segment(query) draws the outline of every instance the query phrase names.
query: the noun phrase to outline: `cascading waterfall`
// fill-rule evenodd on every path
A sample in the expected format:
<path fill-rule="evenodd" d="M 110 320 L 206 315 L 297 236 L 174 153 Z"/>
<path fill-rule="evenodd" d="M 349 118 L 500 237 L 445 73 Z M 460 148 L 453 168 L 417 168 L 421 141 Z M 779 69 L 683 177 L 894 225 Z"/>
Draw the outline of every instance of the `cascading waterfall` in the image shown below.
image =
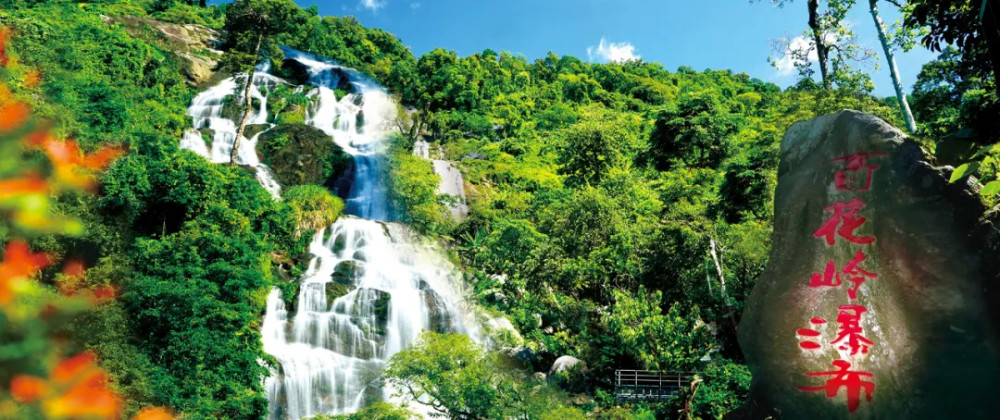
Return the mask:
<path fill-rule="evenodd" d="M 235 141 L 238 122 L 223 116 L 226 97 L 233 96 L 241 103 L 245 100 L 241 99 L 243 82 L 235 76 L 224 80 L 217 85 L 197 95 L 188 109 L 188 113 L 194 120 L 193 128 L 184 133 L 180 145 L 181 149 L 189 149 L 215 163 L 229 163 Z M 260 162 L 255 149 L 259 136 L 274 126 L 268 122 L 267 97 L 262 91 L 269 92 L 278 84 L 284 81 L 268 73 L 270 66 L 266 63 L 257 67 L 250 92 L 251 98 L 257 100 L 259 105 L 252 110 L 247 123 L 268 125 L 267 129 L 261 131 L 249 139 L 243 138 L 236 164 L 253 167 L 260 182 L 277 200 L 280 196 L 280 187 L 269 168 Z M 213 134 L 211 145 L 206 144 L 201 130 L 207 129 Z"/>
<path fill-rule="evenodd" d="M 290 311 L 277 288 L 268 297 L 262 332 L 264 350 L 281 364 L 265 382 L 271 419 L 296 419 L 322 414 L 341 414 L 357 411 L 373 401 L 390 399 L 392 391 L 381 386 L 378 380 L 388 358 L 414 341 L 422 330 L 452 331 L 479 336 L 474 323 L 466 321 L 457 272 L 434 244 L 416 237 L 405 226 L 391 222 L 392 214 L 381 179 L 383 142 L 390 133 L 398 108 L 388 93 L 375 82 L 353 70 L 319 58 L 289 49 L 285 57 L 299 62 L 309 72 L 310 97 L 314 99 L 305 122 L 329 134 L 335 142 L 354 157 L 353 183 L 347 199 L 346 213 L 350 214 L 314 236 L 309 250 L 313 257 L 301 280 L 294 313 Z M 216 162 L 228 162 L 235 133 L 235 123 L 221 115 L 225 97 L 239 94 L 236 80 L 228 79 L 196 96 L 188 113 L 195 118 L 195 128 L 186 134 L 181 144 Z M 271 75 L 261 67 L 250 92 L 260 105 L 250 117 L 256 123 L 267 124 L 266 93 L 276 83 L 287 83 Z M 257 168 L 259 180 L 275 195 L 280 187 L 255 155 L 256 135 L 241 146 L 239 162 Z M 198 129 L 210 128 L 215 132 L 210 150 Z M 350 92 L 337 100 L 336 88 L 349 87 Z"/>

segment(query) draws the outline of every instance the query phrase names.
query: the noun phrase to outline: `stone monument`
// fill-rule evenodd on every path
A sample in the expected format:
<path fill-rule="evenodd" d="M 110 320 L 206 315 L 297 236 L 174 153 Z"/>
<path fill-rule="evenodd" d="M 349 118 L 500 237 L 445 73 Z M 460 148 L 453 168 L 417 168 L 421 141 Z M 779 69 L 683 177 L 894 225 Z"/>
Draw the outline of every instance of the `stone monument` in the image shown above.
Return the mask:
<path fill-rule="evenodd" d="M 739 340 L 754 377 L 748 402 L 733 418 L 825 419 L 1000 418 L 1000 249 L 995 219 L 965 182 L 948 183 L 949 170 L 934 167 L 919 145 L 877 117 L 847 110 L 793 125 L 783 138 L 775 201 L 773 246 L 768 265 L 751 293 L 739 327 Z"/>

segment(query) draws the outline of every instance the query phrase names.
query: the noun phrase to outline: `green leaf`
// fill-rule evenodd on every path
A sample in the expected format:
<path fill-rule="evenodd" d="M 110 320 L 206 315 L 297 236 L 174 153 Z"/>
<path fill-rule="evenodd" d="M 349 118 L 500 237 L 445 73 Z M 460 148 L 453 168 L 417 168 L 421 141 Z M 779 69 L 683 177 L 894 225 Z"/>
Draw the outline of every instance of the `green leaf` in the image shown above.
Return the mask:
<path fill-rule="evenodd" d="M 980 192 L 981 196 L 988 197 L 1000 193 L 1000 180 L 995 180 L 988 183 L 984 186 Z"/>
<path fill-rule="evenodd" d="M 965 177 L 965 176 L 974 174 L 978 169 L 980 165 L 980 162 L 972 162 L 961 165 L 955 169 L 951 176 L 949 180 L 950 183 L 953 183 Z"/>
<path fill-rule="evenodd" d="M 983 155 L 985 155 L 1000 151 L 1000 143 L 994 144 L 985 146 L 979 149 L 972 157 L 973 159 Z"/>
<path fill-rule="evenodd" d="M 960 179 L 964 176 L 970 166 L 967 162 L 966 164 L 961 165 L 954 170 L 949 180 L 949 183 L 953 183 Z"/>

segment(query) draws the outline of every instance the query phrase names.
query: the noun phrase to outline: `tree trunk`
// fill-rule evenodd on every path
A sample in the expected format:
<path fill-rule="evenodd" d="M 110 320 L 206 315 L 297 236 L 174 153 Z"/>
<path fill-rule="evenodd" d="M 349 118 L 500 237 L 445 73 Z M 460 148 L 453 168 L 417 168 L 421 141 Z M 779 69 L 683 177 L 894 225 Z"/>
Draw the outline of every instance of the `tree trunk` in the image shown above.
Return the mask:
<path fill-rule="evenodd" d="M 717 253 L 716 243 L 713 238 L 710 237 L 710 256 L 712 257 L 721 285 L 721 294 L 728 311 L 728 315 L 734 331 L 738 329 L 738 324 L 735 319 L 735 311 L 728 296 L 725 283 L 723 266 L 721 260 L 721 253 Z"/>
<path fill-rule="evenodd" d="M 252 108 L 252 99 L 250 95 L 252 85 L 255 72 L 255 66 L 249 70 L 247 79 L 244 88 L 245 106 L 244 112 L 237 130 L 231 154 L 231 158 L 230 165 L 236 165 L 237 163 L 240 142 L 242 137 Z M 259 35 L 255 49 L 254 56 L 255 58 L 259 56 L 259 52 L 263 36 Z"/>
<path fill-rule="evenodd" d="M 895 60 L 893 50 L 889 43 L 886 33 L 884 24 L 878 13 L 877 0 L 869 0 L 871 14 L 878 32 L 879 39 L 881 43 L 888 63 L 890 75 L 893 83 L 901 112 L 905 120 L 907 129 L 911 134 L 915 133 L 917 129 L 914 118 L 907 100 Z"/>
<path fill-rule="evenodd" d="M 818 20 L 819 10 L 818 0 L 809 0 L 807 3 L 809 11 L 809 20 L 808 22 L 813 34 L 814 42 L 816 45 L 817 54 L 819 63 L 823 87 L 828 90 L 832 88 L 832 81 L 830 80 L 828 58 L 829 49 L 826 43 L 824 31 Z"/>

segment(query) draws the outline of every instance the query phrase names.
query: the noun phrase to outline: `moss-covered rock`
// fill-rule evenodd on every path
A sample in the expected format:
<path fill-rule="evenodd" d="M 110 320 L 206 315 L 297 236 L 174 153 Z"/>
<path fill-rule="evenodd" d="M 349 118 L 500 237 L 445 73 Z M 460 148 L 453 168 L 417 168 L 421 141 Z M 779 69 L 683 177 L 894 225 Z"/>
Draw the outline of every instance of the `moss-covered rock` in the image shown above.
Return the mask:
<path fill-rule="evenodd" d="M 267 108 L 272 122 L 279 124 L 301 124 L 305 122 L 306 110 L 316 102 L 316 98 L 307 96 L 311 89 L 303 86 L 296 86 L 285 84 L 279 84 L 272 89 L 268 96 Z"/>
<path fill-rule="evenodd" d="M 285 58 L 282 62 L 279 72 L 280 76 L 296 84 L 301 85 L 306 84 L 310 77 L 310 75 L 306 66 L 297 60 Z"/>
<path fill-rule="evenodd" d="M 345 295 L 349 292 L 348 288 L 344 285 L 336 282 L 330 282 L 325 284 L 326 298 L 328 304 L 333 302 L 337 299 Z"/>
<path fill-rule="evenodd" d="M 310 232 L 315 232 L 332 224 L 341 215 L 345 205 L 342 200 L 331 193 L 324 187 L 313 185 L 302 185 L 286 189 L 283 194 L 284 201 L 292 208 L 296 223 L 296 235 L 301 235 Z"/>
<path fill-rule="evenodd" d="M 244 130 L 244 137 L 248 139 L 252 139 L 256 135 L 268 129 L 270 126 L 266 124 L 248 124 Z"/>
<path fill-rule="evenodd" d="M 332 276 L 332 280 L 336 283 L 346 285 L 356 284 L 360 280 L 364 273 L 364 264 L 360 262 L 351 260 L 347 260 L 339 263 L 334 269 Z"/>
<path fill-rule="evenodd" d="M 283 124 L 263 134 L 259 140 L 258 149 L 263 155 L 264 162 L 269 165 L 283 185 L 320 185 L 337 178 L 349 167 L 352 158 L 333 142 L 332 138 L 320 130 L 304 124 Z"/>

